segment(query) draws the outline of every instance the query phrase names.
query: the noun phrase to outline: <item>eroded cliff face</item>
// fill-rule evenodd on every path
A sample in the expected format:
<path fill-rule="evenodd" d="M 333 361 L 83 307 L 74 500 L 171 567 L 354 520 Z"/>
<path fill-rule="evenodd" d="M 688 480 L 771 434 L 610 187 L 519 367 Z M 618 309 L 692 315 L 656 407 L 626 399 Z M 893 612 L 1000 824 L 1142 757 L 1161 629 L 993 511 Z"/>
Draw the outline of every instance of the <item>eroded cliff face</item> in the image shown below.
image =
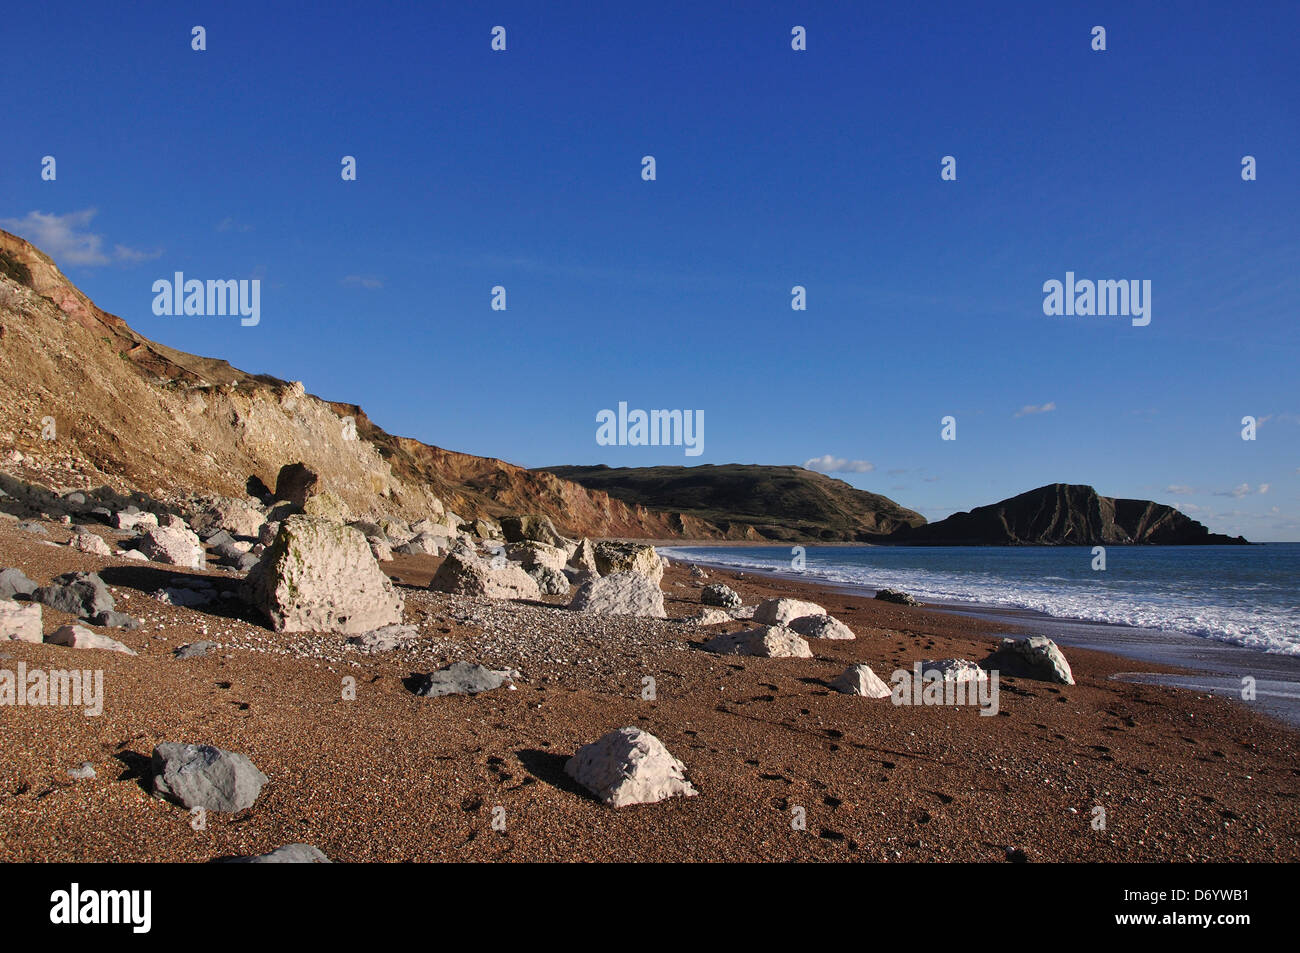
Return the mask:
<path fill-rule="evenodd" d="M 909 543 L 939 545 L 1104 545 L 1143 544 L 1174 545 L 1246 543 L 1243 538 L 1210 533 L 1206 527 L 1170 506 L 1149 501 L 1101 497 L 1094 488 L 1084 485 L 1050 484 L 1002 501 L 951 516 L 943 520 L 900 533 L 898 539 Z"/>
<path fill-rule="evenodd" d="M 443 503 L 467 519 L 511 513 L 546 513 L 567 533 L 595 536 L 670 537 L 684 535 L 712 538 L 726 533 L 705 522 L 629 505 L 549 474 L 538 474 L 499 460 L 462 454 L 385 433 L 354 405 L 327 402 L 304 392 L 302 384 L 248 374 L 222 361 L 181 352 L 138 335 L 120 318 L 99 309 L 62 274 L 52 260 L 19 237 L 0 230 L 0 328 L 0 464 L 13 475 L 70 489 L 108 485 L 122 491 L 139 490 L 158 497 L 206 493 L 242 497 L 251 476 L 272 487 L 281 466 L 301 461 L 320 474 L 322 487 L 338 494 L 356 516 L 393 515 L 416 519 L 442 510 Z"/>

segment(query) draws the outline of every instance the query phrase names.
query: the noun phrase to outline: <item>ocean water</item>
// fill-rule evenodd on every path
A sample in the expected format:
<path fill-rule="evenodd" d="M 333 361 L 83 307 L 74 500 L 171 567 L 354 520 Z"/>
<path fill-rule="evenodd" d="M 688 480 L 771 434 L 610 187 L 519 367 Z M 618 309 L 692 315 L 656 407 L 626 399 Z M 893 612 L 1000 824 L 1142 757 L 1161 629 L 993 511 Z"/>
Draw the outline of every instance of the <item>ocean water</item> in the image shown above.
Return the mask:
<path fill-rule="evenodd" d="M 1106 547 L 1106 570 L 1094 572 L 1091 547 L 806 547 L 804 571 L 792 570 L 792 549 L 785 547 L 664 548 L 668 558 L 798 577 L 871 593 L 880 588 L 899 588 L 926 602 L 1038 612 L 1061 619 L 1124 625 L 1185 635 L 1276 655 L 1300 657 L 1300 542 L 1248 546 Z"/>

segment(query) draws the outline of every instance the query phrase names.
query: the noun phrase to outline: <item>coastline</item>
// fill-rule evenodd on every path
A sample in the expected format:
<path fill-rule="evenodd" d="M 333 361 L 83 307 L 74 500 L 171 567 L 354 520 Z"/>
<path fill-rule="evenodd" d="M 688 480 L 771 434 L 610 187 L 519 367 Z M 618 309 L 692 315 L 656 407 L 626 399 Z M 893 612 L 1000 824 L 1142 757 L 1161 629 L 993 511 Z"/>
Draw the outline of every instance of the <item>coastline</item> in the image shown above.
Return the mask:
<path fill-rule="evenodd" d="M 1060 646 L 1098 650 L 1143 666 L 1117 676 L 1200 692 L 1211 692 L 1258 710 L 1293 727 L 1300 727 L 1300 657 L 1274 654 L 1198 637 L 1181 632 L 1047 614 L 1036 610 L 967 602 L 925 602 L 927 608 L 981 619 L 995 626 L 1007 625 L 1007 633 L 1030 632 L 1049 636 Z M 743 570 L 682 555 L 678 558 L 725 571 L 742 571 L 781 580 L 798 579 L 816 587 L 871 599 L 875 591 L 868 586 L 809 579 L 789 573 L 750 568 Z M 1242 679 L 1248 677 L 1254 679 L 1255 699 L 1250 703 L 1242 700 Z M 1177 674 L 1163 673 L 1149 666 L 1169 666 L 1178 670 Z M 670 559 L 677 550 L 692 548 L 663 546 Z M 701 548 L 716 548 L 711 543 Z"/>
<path fill-rule="evenodd" d="M 978 861 L 1300 861 L 1294 815 L 1300 732 L 1235 703 L 1183 690 L 1116 680 L 1132 663 L 1107 652 L 1067 648 L 1074 687 L 1004 677 L 996 717 L 969 706 L 909 706 L 837 693 L 826 684 L 852 664 L 869 664 L 883 679 L 924 659 L 984 657 L 1010 625 L 936 608 L 897 606 L 788 579 L 718 571 L 710 576 L 737 589 L 747 606 L 775 596 L 815 600 L 855 632 L 852 641 L 810 640 L 811 659 L 720 656 L 700 649 L 709 637 L 752 627 L 739 620 L 705 628 L 682 621 L 700 610 L 701 584 L 676 560 L 662 579 L 668 620 L 583 615 L 567 609 L 568 596 L 520 602 L 449 596 L 427 590 L 439 558 L 403 555 L 381 565 L 405 596 L 404 621 L 420 633 L 413 647 L 378 654 L 357 653 L 340 634 L 278 634 L 238 610 L 204 611 L 153 600 L 157 588 L 200 576 L 219 588 L 238 585 L 239 574 L 91 557 L 60 545 L 68 531 L 50 524 L 47 542 L 0 524 L 0 565 L 20 566 L 37 582 L 77 569 L 101 571 L 125 611 L 147 619 L 142 630 L 109 630 L 137 656 L 15 642 L 0 647 L 0 668 L 88 665 L 104 670 L 104 715 L 29 706 L 3 709 L 7 757 L 0 761 L 0 861 L 205 861 L 309 842 L 337 861 Z M 622 809 L 608 808 L 574 785 L 563 766 L 579 747 L 625 724 L 650 730 L 684 765 L 699 796 Z M 247 755 L 270 779 L 254 807 L 233 815 L 211 814 L 198 832 L 184 810 L 150 795 L 148 753 L 163 740 L 208 744 Z M 414 697 L 405 680 L 460 660 L 521 671 L 515 690 L 433 699 Z M 218 644 L 203 658 L 178 660 L 171 650 L 202 638 Z M 73 782 L 66 771 L 87 760 L 98 776 Z M 355 679 L 355 700 L 339 697 L 344 678 Z M 69 619 L 48 609 L 47 631 Z M 504 811 L 505 830 L 492 827 L 495 809 Z"/>

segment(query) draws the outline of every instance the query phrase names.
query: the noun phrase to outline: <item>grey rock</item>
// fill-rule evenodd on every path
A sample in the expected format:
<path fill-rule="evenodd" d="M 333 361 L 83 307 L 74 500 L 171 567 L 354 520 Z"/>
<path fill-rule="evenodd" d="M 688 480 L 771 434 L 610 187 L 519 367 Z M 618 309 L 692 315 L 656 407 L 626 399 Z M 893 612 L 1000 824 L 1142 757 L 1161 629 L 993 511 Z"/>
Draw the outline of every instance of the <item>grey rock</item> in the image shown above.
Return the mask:
<path fill-rule="evenodd" d="M 167 742 L 156 746 L 152 754 L 153 787 L 155 794 L 172 800 L 187 808 L 199 807 L 213 811 L 236 812 L 252 806 L 268 778 L 244 755 L 225 751 L 212 746 Z"/>
<path fill-rule="evenodd" d="M 742 598 L 732 588 L 720 583 L 705 585 L 701 591 L 701 604 L 726 608 L 739 608 L 743 603 Z"/>
<path fill-rule="evenodd" d="M 11 599 L 16 595 L 31 596 L 37 588 L 37 584 L 26 576 L 24 572 L 16 568 L 7 568 L 0 571 L 0 598 Z"/>
<path fill-rule="evenodd" d="M 106 650 L 134 656 L 136 652 L 125 645 L 109 637 L 75 624 L 68 624 L 60 627 L 44 639 L 46 643 L 79 649 Z"/>
<path fill-rule="evenodd" d="M 791 629 L 806 637 L 836 640 L 855 640 L 855 634 L 847 625 L 828 615 L 810 615 L 793 619 L 786 625 Z"/>
<path fill-rule="evenodd" d="M 419 632 L 414 626 L 395 624 L 376 629 L 347 639 L 347 643 L 365 652 L 385 652 L 407 647 L 418 640 Z"/>
<path fill-rule="evenodd" d="M 916 606 L 920 604 L 915 598 L 908 594 L 899 590 L 886 588 L 876 591 L 875 599 L 897 604 L 911 606 Z"/>
<path fill-rule="evenodd" d="M 128 614 L 112 610 L 108 610 L 97 614 L 89 620 L 92 624 L 101 627 L 134 630 L 142 627 L 142 622 Z"/>
<path fill-rule="evenodd" d="M 33 599 L 56 610 L 87 619 L 102 612 L 115 610 L 115 602 L 104 581 L 97 574 L 88 572 L 73 572 L 60 575 L 49 586 L 37 588 L 32 594 Z"/>
<path fill-rule="evenodd" d="M 1050 638 L 1043 636 L 1033 636 L 1028 638 L 1018 639 L 1004 638 L 997 649 L 979 664 L 987 671 L 998 671 L 1001 675 L 1026 678 L 1060 684 L 1071 685 L 1075 684 L 1070 666 L 1059 648 Z"/>
<path fill-rule="evenodd" d="M 518 675 L 510 670 L 492 670 L 476 663 L 457 662 L 445 668 L 416 678 L 412 692 L 421 697 L 440 697 L 452 694 L 475 694 L 496 689 Z"/>
<path fill-rule="evenodd" d="M 551 566 L 535 565 L 525 570 L 537 582 L 540 593 L 544 595 L 568 595 L 570 590 L 569 580 L 564 572 Z"/>
<path fill-rule="evenodd" d="M 258 864 L 305 863 L 332 863 L 324 853 L 314 846 L 303 844 L 289 844 L 276 849 L 266 854 L 222 859 L 223 863 Z"/>
<path fill-rule="evenodd" d="M 205 640 L 187 644 L 179 647 L 173 651 L 173 655 L 178 659 L 186 659 L 199 658 L 208 655 L 210 651 L 216 648 L 217 644 L 213 642 Z"/>

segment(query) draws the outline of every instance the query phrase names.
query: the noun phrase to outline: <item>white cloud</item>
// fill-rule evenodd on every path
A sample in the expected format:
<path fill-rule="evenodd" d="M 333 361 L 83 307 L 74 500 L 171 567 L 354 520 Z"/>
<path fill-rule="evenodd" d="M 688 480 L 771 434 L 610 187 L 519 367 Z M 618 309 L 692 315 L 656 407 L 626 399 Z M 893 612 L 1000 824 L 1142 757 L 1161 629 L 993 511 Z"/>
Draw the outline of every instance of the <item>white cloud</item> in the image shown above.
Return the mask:
<path fill-rule="evenodd" d="M 1175 495 L 1193 495 L 1197 492 L 1193 487 L 1185 485 L 1169 485 L 1166 489 L 1167 493 Z"/>
<path fill-rule="evenodd" d="M 1238 499 L 1251 495 L 1258 494 L 1262 495 L 1268 493 L 1271 484 L 1260 484 L 1257 489 L 1252 488 L 1249 483 L 1243 483 L 1228 490 L 1216 491 L 1213 495 L 1220 496 L 1226 496 Z"/>
<path fill-rule="evenodd" d="M 162 251 L 147 252 L 116 244 L 110 252 L 105 250 L 103 236 L 88 230 L 91 220 L 97 215 L 97 209 L 91 208 L 61 216 L 37 211 L 29 212 L 24 219 L 0 219 L 0 225 L 22 237 L 52 258 L 57 265 L 100 266 L 116 263 L 132 264 L 161 257 Z"/>
<path fill-rule="evenodd" d="M 827 454 L 821 457 L 808 460 L 803 464 L 804 468 L 824 473 L 840 473 L 844 472 L 863 473 L 871 472 L 875 469 L 875 465 L 865 460 L 848 460 Z"/>
<path fill-rule="evenodd" d="M 380 277 L 365 275 L 349 275 L 342 279 L 342 284 L 354 287 L 360 287 L 370 290 L 381 289 L 384 285 L 384 280 Z"/>
<path fill-rule="evenodd" d="M 1028 415 L 1052 412 L 1057 409 L 1055 402 L 1049 402 L 1041 405 L 1025 405 L 1013 415 L 1016 418 L 1022 417 Z"/>

